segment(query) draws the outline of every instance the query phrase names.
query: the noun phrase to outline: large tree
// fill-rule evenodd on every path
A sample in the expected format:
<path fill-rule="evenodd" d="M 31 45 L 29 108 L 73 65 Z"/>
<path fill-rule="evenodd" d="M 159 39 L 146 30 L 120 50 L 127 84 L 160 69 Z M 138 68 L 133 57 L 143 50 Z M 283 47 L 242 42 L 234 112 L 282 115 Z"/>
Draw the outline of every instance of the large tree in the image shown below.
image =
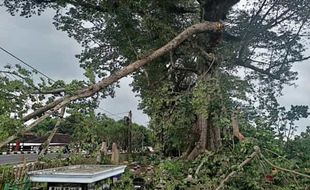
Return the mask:
<path fill-rule="evenodd" d="M 80 89 L 37 110 L 34 115 L 46 113 L 28 128 L 29 129 L 68 103 L 95 95 L 113 84 L 120 78 L 132 73 L 134 78 L 133 86 L 140 94 L 142 99 L 141 108 L 151 116 L 151 125 L 157 133 L 159 141 L 168 146 L 167 142 L 174 142 L 183 152 L 188 145 L 187 157 L 191 159 L 206 149 L 215 150 L 221 146 L 222 138 L 233 125 L 233 133 L 239 140 L 243 139 L 238 122 L 240 116 L 247 117 L 250 123 L 257 123 L 258 116 L 265 119 L 263 125 L 271 129 L 278 119 L 279 111 L 276 99 L 285 84 L 290 84 L 298 75 L 291 70 L 293 63 L 309 59 L 305 54 L 305 39 L 309 31 L 309 14 L 307 0 L 288 1 L 268 0 L 261 1 L 215 0 L 133 1 L 97 1 L 75 0 L 37 0 L 29 1 L 5 0 L 3 4 L 12 15 L 17 14 L 27 17 L 38 14 L 49 8 L 56 10 L 54 22 L 57 29 L 65 31 L 83 45 L 84 49 L 78 57 L 93 84 L 84 89 Z M 14 135 L 1 145 L 15 138 Z M 300 117 L 308 114 L 295 114 Z M 188 139 L 188 144 L 182 139 Z"/>

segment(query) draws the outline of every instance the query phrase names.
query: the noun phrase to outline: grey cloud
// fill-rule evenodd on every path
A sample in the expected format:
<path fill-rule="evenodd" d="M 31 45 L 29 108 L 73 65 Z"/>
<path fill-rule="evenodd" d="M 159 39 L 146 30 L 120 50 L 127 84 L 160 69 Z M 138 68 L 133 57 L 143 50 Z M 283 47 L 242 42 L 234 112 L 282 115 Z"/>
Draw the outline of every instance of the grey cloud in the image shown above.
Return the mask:
<path fill-rule="evenodd" d="M 51 16 L 47 13 L 42 16 L 35 16 L 28 19 L 17 16 L 13 17 L 7 13 L 2 11 L 0 14 L 0 44 L 5 48 L 13 53 L 39 70 L 45 73 L 55 79 L 63 79 L 67 81 L 78 78 L 82 78 L 83 71 L 79 68 L 78 61 L 74 56 L 74 55 L 79 53 L 81 49 L 79 45 L 72 39 L 68 38 L 66 33 L 56 30 L 52 23 Z M 10 58 L 9 56 L 1 54 L 1 66 L 4 62 L 8 62 L 11 64 L 19 63 L 15 60 Z"/>
<path fill-rule="evenodd" d="M 115 98 L 108 98 L 101 102 L 100 107 L 107 110 L 113 110 L 115 114 L 116 113 L 123 113 L 116 116 L 110 114 L 105 112 L 107 115 L 117 120 L 122 118 L 128 114 L 122 112 L 128 112 L 132 109 L 133 122 L 139 123 L 140 124 L 146 126 L 149 120 L 148 116 L 142 113 L 142 111 L 137 109 L 139 101 L 139 98 L 135 97 L 136 94 L 133 93 L 131 88 L 129 85 L 132 81 L 132 77 L 128 77 L 120 80 L 120 88 L 117 88 L 115 92 Z M 98 110 L 101 111 L 102 113 L 102 110 Z"/>

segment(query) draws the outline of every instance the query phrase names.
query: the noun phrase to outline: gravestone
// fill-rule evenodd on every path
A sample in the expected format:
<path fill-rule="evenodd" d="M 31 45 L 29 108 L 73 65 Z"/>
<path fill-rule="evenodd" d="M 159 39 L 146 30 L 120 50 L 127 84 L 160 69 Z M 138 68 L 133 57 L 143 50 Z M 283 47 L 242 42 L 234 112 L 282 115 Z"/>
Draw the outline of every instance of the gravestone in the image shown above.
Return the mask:
<path fill-rule="evenodd" d="M 112 150 L 111 163 L 114 164 L 119 164 L 119 156 L 120 152 L 117 147 L 117 145 L 118 144 L 114 143 L 112 145 Z"/>
<path fill-rule="evenodd" d="M 101 154 L 106 155 L 107 155 L 108 151 L 107 143 L 106 142 L 102 142 L 102 144 L 100 150 Z"/>

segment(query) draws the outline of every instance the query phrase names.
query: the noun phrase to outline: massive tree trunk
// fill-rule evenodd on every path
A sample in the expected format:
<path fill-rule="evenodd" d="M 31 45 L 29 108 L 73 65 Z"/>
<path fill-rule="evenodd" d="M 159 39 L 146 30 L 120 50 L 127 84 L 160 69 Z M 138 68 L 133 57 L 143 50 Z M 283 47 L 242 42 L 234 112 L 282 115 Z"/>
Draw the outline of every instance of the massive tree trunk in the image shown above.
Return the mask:
<path fill-rule="evenodd" d="M 204 152 L 206 150 L 207 144 L 207 135 L 208 125 L 208 121 L 204 116 L 200 115 L 200 117 L 199 115 L 196 122 L 196 126 L 194 126 L 194 130 L 199 129 L 200 133 L 198 143 L 197 141 L 195 145 L 193 148 L 189 153 L 190 154 L 186 155 L 188 160 L 191 160 L 196 158 L 199 154 Z"/>
<path fill-rule="evenodd" d="M 201 114 L 197 116 L 197 124 L 200 131 L 200 136 L 198 141 L 195 146 L 187 157 L 190 160 L 195 158 L 201 153 L 207 150 L 214 151 L 218 149 L 222 146 L 221 133 L 221 129 L 212 123 L 213 119 L 211 116 L 213 114 L 209 114 L 208 118 L 204 118 Z M 219 21 L 225 19 L 229 11 L 235 4 L 239 2 L 239 0 L 221 0 L 215 1 L 203 0 L 199 0 L 202 12 L 201 14 L 203 19 L 207 21 Z M 222 38 L 222 33 L 220 32 L 209 33 L 208 47 L 206 47 L 206 52 L 215 54 L 215 49 L 217 45 L 221 42 Z M 201 77 L 206 83 L 212 72 L 219 63 L 217 59 L 215 64 L 213 60 L 207 64 L 203 64 L 200 68 Z M 212 101 L 212 97 L 210 97 L 208 101 Z M 208 110 L 209 113 L 213 110 Z"/>
<path fill-rule="evenodd" d="M 211 116 L 207 119 L 203 116 L 199 115 L 197 119 L 197 124 L 196 124 L 199 129 L 200 134 L 198 142 L 197 141 L 194 147 L 193 147 L 191 151 L 187 156 L 186 158 L 189 160 L 195 159 L 199 154 L 205 152 L 206 150 L 213 151 L 218 150 L 222 145 L 221 133 L 221 129 L 213 124 Z"/>

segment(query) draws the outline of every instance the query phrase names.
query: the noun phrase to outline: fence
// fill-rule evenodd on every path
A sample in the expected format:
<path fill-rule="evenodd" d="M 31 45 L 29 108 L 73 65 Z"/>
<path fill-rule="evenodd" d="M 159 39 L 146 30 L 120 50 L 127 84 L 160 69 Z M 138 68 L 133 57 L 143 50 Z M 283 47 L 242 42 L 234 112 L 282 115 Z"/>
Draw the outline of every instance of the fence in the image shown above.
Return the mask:
<path fill-rule="evenodd" d="M 20 184 L 26 183 L 27 179 L 27 172 L 58 167 L 67 166 L 67 165 L 88 164 L 95 164 L 97 160 L 93 157 L 91 157 L 87 158 L 82 155 L 72 155 L 68 158 L 62 159 L 61 158 L 57 159 L 50 159 L 46 158 L 46 160 L 38 162 L 26 163 L 26 161 L 25 160 L 23 164 L 15 165 L 16 166 L 10 165 L 0 166 L 0 190 L 4 190 L 5 184 L 7 184 L 6 188 L 8 188 L 6 190 L 12 189 L 16 190 L 23 189 Z M 16 188 L 19 187 L 21 188 Z"/>
<path fill-rule="evenodd" d="M 15 190 L 21 189 L 25 189 L 27 185 L 27 172 L 32 171 L 51 168 L 56 167 L 64 166 L 65 163 L 61 162 L 52 162 L 48 163 L 44 162 L 32 162 L 34 163 L 30 163 L 26 164 L 26 163 L 14 166 L 4 166 L 0 167 L 0 190 L 4 190 L 17 189 Z"/>

